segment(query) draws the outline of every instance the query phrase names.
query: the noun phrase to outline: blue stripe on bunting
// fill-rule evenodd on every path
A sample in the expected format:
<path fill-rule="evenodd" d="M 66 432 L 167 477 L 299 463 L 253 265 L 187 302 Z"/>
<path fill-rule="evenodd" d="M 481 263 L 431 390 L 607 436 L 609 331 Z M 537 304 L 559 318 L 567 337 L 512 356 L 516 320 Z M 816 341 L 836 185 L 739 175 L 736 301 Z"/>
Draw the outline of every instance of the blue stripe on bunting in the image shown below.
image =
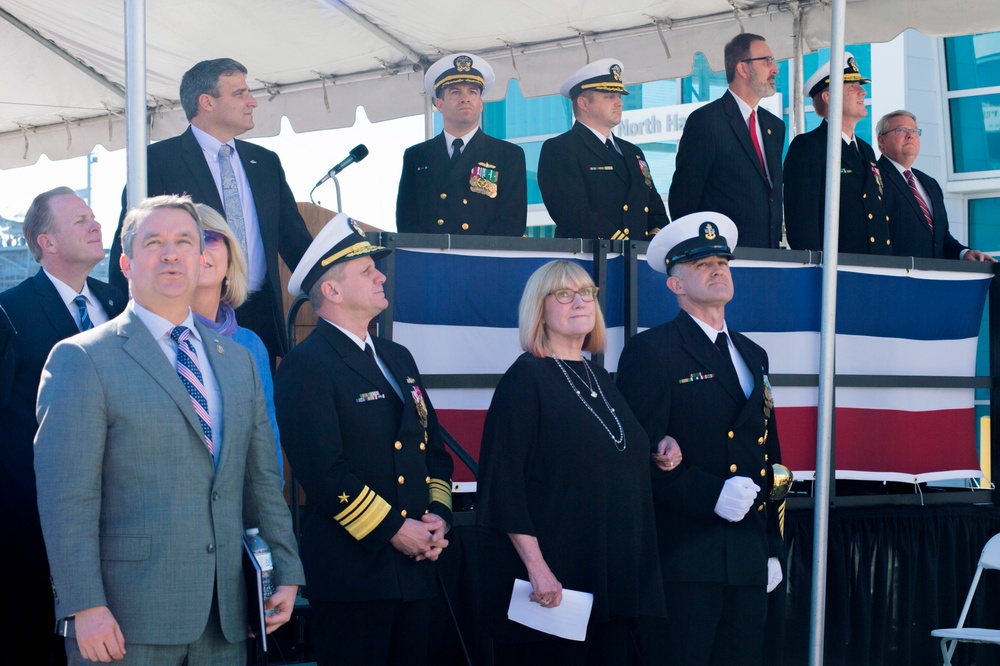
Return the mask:
<path fill-rule="evenodd" d="M 396 271 L 394 313 L 396 321 L 414 324 L 518 328 L 517 309 L 524 287 L 532 272 L 553 259 L 545 258 L 467 256 L 448 253 L 432 253 L 397 250 L 395 260 Z M 608 261 L 606 314 L 608 326 L 622 326 L 624 313 L 623 279 L 624 258 L 616 257 Z M 592 275 L 593 261 L 573 259 Z"/>
<path fill-rule="evenodd" d="M 552 259 L 541 257 L 498 256 L 492 257 L 396 250 L 395 320 L 415 324 L 517 328 L 517 305 L 530 274 Z M 925 340 L 965 339 L 977 336 L 990 280 L 931 280 L 912 277 L 841 272 L 838 278 L 838 334 Z M 734 330 L 754 332 L 820 331 L 821 268 L 817 267 L 780 268 L 747 266 L 734 268 L 735 297 L 727 308 L 727 321 Z M 666 277 L 642 262 L 638 263 L 639 328 L 649 328 L 673 319 L 679 311 L 675 296 L 665 287 Z M 610 328 L 624 325 L 624 257 L 618 256 L 608 260 L 607 285 L 604 292 L 606 323 Z M 573 259 L 591 273 L 593 261 Z"/>

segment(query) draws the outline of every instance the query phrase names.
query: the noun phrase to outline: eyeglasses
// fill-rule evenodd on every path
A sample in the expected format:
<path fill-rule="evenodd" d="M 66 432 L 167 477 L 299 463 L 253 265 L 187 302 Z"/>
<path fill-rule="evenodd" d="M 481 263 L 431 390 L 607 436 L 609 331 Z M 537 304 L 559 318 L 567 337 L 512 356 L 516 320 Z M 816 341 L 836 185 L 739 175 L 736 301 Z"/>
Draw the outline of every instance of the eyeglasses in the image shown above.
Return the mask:
<path fill-rule="evenodd" d="M 218 232 L 207 230 L 204 231 L 205 246 L 217 247 L 226 242 L 225 236 Z"/>
<path fill-rule="evenodd" d="M 580 290 L 564 289 L 555 290 L 549 293 L 561 304 L 571 304 L 575 299 L 578 294 L 583 302 L 590 302 L 594 301 L 599 290 L 599 287 L 586 287 Z"/>
<path fill-rule="evenodd" d="M 900 137 L 911 136 L 922 136 L 922 129 L 906 128 L 902 127 L 899 127 L 883 132 L 882 135 L 893 133 Z"/>
<path fill-rule="evenodd" d="M 767 67 L 771 67 L 776 61 L 773 56 L 762 56 L 752 58 L 742 59 L 741 62 L 748 62 L 763 61 Z"/>

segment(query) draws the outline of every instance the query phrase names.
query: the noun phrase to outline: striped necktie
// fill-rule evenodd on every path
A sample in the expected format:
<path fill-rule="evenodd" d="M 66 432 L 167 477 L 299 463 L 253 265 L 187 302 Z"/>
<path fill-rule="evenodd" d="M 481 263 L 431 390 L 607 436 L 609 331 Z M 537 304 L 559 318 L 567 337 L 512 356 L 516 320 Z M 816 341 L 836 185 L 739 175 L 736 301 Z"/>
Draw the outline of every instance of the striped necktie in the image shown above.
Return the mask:
<path fill-rule="evenodd" d="M 170 336 L 178 345 L 176 361 L 176 371 L 190 396 L 194 410 L 198 417 L 204 437 L 205 443 L 210 453 L 214 457 L 215 450 L 212 438 L 212 430 L 205 388 L 202 374 L 198 367 L 195 349 L 189 340 L 191 333 L 190 329 L 184 326 L 176 326 L 171 331 Z"/>
<path fill-rule="evenodd" d="M 916 200 L 931 231 L 933 232 L 933 222 L 930 210 L 926 202 L 918 190 L 912 171 L 906 168 L 903 173 L 911 191 Z"/>
<path fill-rule="evenodd" d="M 87 308 L 86 299 L 83 295 L 79 295 L 72 299 L 78 310 L 79 330 L 82 332 L 93 328 L 93 324 L 91 320 Z"/>

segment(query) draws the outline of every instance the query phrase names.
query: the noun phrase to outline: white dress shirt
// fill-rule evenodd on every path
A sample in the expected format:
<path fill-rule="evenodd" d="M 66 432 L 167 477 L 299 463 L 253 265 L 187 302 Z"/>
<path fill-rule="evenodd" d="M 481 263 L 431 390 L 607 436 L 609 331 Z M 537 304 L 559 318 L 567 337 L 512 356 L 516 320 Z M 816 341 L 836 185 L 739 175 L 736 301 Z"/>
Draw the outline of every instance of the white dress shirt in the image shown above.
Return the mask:
<path fill-rule="evenodd" d="M 80 323 L 79 311 L 73 300 L 81 294 L 86 300 L 87 312 L 94 327 L 95 327 L 108 321 L 108 317 L 102 305 L 90 289 L 86 281 L 82 291 L 78 293 L 72 288 L 43 268 L 45 274 L 53 284 L 73 319 L 79 327 Z"/>

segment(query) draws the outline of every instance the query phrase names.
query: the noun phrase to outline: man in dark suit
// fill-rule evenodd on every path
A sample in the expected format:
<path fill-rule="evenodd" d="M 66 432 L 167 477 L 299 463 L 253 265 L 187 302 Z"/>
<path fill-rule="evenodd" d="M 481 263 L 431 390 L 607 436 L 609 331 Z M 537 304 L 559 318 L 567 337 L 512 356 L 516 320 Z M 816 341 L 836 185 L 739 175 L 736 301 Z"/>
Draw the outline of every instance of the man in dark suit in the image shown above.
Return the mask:
<path fill-rule="evenodd" d="M 289 293 L 307 293 L 319 319 L 315 330 L 283 359 L 276 376 L 275 400 L 283 447 L 307 495 L 302 525 L 302 555 L 309 582 L 307 592 L 314 619 L 314 645 L 319 666 L 336 665 L 427 664 L 432 603 L 436 590 L 434 561 L 448 543 L 444 537 L 451 521 L 451 458 L 444 449 L 437 419 L 413 357 L 402 345 L 368 335 L 368 323 L 388 306 L 383 290 L 385 278 L 372 261 L 390 251 L 370 244 L 354 222 L 342 214 L 330 221 L 319 233 L 289 282 Z"/>
<path fill-rule="evenodd" d="M 427 70 L 424 78 L 427 95 L 432 98 L 443 120 L 443 132 L 432 139 L 410 147 L 405 151 L 396 204 L 396 225 L 399 232 L 523 236 L 526 225 L 526 177 L 524 152 L 519 146 L 487 136 L 478 126 L 484 105 L 482 98 L 493 86 L 495 75 L 489 63 L 475 55 L 462 53 L 441 58 Z"/>
<path fill-rule="evenodd" d="M 917 126 L 916 115 L 904 110 L 896 110 L 882 117 L 876 127 L 877 140 L 882 155 L 878 162 L 885 187 L 886 206 L 889 213 L 889 225 L 895 255 L 902 256 L 972 260 L 996 262 L 994 258 L 987 254 L 964 246 L 951 235 L 942 190 L 936 180 L 929 175 L 911 167 L 920 153 L 921 131 Z"/>
<path fill-rule="evenodd" d="M 871 82 L 862 76 L 852 55 L 846 52 L 843 70 L 844 83 L 839 230 L 839 252 L 880 255 L 894 254 L 890 239 L 888 215 L 884 201 L 884 185 L 872 146 L 854 133 L 856 125 L 868 112 L 864 102 L 866 93 L 862 85 Z M 816 113 L 825 120 L 816 129 L 796 137 L 789 146 L 784 165 L 784 206 L 787 240 L 792 249 L 822 250 L 824 238 L 826 151 L 828 128 L 830 65 L 828 61 L 805 84 L 805 94 L 811 98 Z"/>
<path fill-rule="evenodd" d="M 69 662 L 127 660 L 131 663 L 243 666 L 246 662 L 247 593 L 242 570 L 244 528 L 256 527 L 271 549 L 275 590 L 264 606 L 276 612 L 265 620 L 271 632 L 289 619 L 303 577 L 288 509 L 281 494 L 274 440 L 255 363 L 248 350 L 196 322 L 189 306 L 201 268 L 204 239 L 197 213 L 189 198 L 170 195 L 147 199 L 127 215 L 123 225 L 121 265 L 133 297 L 123 313 L 106 324 L 55 345 L 45 365 L 39 389 L 35 465 L 39 490 L 38 504 L 56 597 L 57 626 L 66 633 Z"/>
<path fill-rule="evenodd" d="M 660 662 L 674 664 L 761 664 L 767 596 L 782 580 L 781 563 L 785 553 L 776 508 L 768 502 L 772 480 L 771 464 L 781 460 L 765 351 L 748 338 L 726 327 L 725 306 L 734 296 L 729 264 L 738 233 L 734 224 L 722 214 L 697 212 L 674 221 L 652 240 L 646 256 L 652 269 L 668 274 L 667 287 L 676 295 L 682 312 L 672 321 L 633 336 L 627 343 L 618 364 L 618 385 L 653 442 L 669 437 L 679 445 L 683 458 L 679 465 L 654 456 L 653 493 L 668 620 L 663 625 L 659 637 Z"/>
<path fill-rule="evenodd" d="M 669 191 L 668 202 L 672 217 L 677 218 L 699 211 L 716 211 L 726 215 L 737 224 L 742 245 L 748 247 L 778 248 L 782 237 L 782 156 L 786 126 L 781 119 L 759 106 L 760 99 L 774 95 L 778 68 L 771 50 L 762 36 L 742 32 L 725 45 L 725 66 L 729 89 L 721 98 L 691 113 L 684 126 L 676 158 L 676 168 Z"/>
<path fill-rule="evenodd" d="M 9 317 L 10 337 L 6 372 L 11 376 L 6 399 L 0 399 L 0 512 L 3 516 L 7 545 L 0 550 L 0 567 L 11 573 L 7 583 L 19 606 L 10 635 L 26 646 L 29 661 L 49 663 L 50 656 L 64 662 L 62 641 L 53 634 L 53 598 L 37 506 L 35 476 L 33 466 L 33 442 L 38 426 L 35 413 L 36 398 L 45 360 L 56 343 L 118 315 L 126 305 L 126 297 L 116 289 L 87 275 L 104 257 L 101 227 L 88 204 L 67 187 L 59 187 L 36 196 L 25 216 L 23 232 L 33 257 L 42 267 L 33 277 L 0 294 L 0 304 Z"/>
<path fill-rule="evenodd" d="M 147 191 L 149 196 L 164 194 L 187 194 L 197 203 L 205 203 L 224 215 L 240 240 L 248 260 L 251 297 L 237 311 L 238 323 L 258 334 L 267 347 L 272 363 L 288 349 L 281 292 L 278 255 L 293 270 L 311 240 L 276 154 L 252 143 L 236 141 L 235 137 L 253 128 L 253 109 L 258 105 L 246 83 L 246 68 L 235 60 L 223 58 L 200 62 L 185 73 L 180 86 L 181 100 L 190 125 L 182 135 L 150 145 L 147 150 Z M 123 192 L 123 207 L 110 258 L 110 281 L 123 290 L 127 287 L 118 264 L 121 254 L 120 231 L 127 208 L 126 196 Z"/>
<path fill-rule="evenodd" d="M 546 209 L 556 225 L 556 236 L 564 238 L 590 238 L 647 240 L 668 223 L 665 207 L 656 189 L 643 152 L 636 146 L 612 134 L 612 129 L 622 121 L 622 95 L 628 95 L 623 82 L 623 65 L 615 59 L 602 59 L 580 68 L 561 85 L 561 94 L 571 100 L 575 122 L 569 131 L 545 141 L 540 152 L 537 178 Z"/>

